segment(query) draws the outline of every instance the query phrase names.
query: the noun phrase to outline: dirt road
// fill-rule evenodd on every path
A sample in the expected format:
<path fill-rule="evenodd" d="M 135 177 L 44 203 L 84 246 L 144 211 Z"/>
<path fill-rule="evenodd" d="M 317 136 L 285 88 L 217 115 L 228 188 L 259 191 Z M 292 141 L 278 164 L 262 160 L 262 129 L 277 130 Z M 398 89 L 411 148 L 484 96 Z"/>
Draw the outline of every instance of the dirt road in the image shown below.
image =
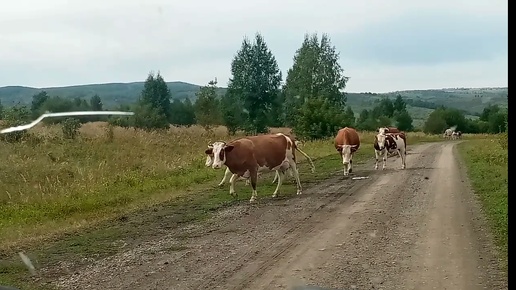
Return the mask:
<path fill-rule="evenodd" d="M 336 177 L 307 190 L 302 196 L 263 202 L 253 206 L 246 203 L 223 210 L 211 221 L 180 229 L 116 256 L 95 263 L 79 272 L 60 279 L 56 284 L 66 289 L 290 289 L 301 284 L 337 289 L 507 289 L 507 283 L 499 269 L 484 220 L 455 155 L 454 142 L 445 142 L 413 146 L 407 158 L 407 170 L 400 170 L 400 159 L 390 158 L 386 171 L 374 171 L 372 162 L 355 166 L 353 175 L 370 177 L 361 181 Z"/>

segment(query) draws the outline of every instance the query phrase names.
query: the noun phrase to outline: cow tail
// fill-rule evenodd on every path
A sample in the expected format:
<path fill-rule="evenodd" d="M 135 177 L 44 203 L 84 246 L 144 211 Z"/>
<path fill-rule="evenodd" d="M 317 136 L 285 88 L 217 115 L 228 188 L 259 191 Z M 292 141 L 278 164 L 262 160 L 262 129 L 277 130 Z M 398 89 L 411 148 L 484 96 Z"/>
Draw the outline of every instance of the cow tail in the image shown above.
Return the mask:
<path fill-rule="evenodd" d="M 313 162 L 311 158 L 304 152 L 296 146 L 295 145 L 295 149 L 298 151 L 307 158 L 310 164 L 312 171 L 312 173 L 315 172 L 315 167 Z"/>

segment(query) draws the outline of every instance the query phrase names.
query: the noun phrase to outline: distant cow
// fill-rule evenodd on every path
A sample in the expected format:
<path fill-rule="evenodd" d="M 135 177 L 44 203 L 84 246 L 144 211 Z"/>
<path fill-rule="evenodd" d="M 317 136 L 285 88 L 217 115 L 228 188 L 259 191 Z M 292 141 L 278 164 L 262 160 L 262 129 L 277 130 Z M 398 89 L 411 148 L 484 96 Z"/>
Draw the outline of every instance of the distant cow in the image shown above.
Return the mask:
<path fill-rule="evenodd" d="M 339 130 L 335 138 L 334 144 L 336 149 L 342 157 L 344 176 L 350 175 L 348 174 L 352 172 L 352 158 L 354 153 L 359 149 L 360 145 L 360 139 L 358 134 L 354 128 L 346 127 Z"/>
<path fill-rule="evenodd" d="M 454 130 L 453 131 L 450 127 L 449 129 L 446 129 L 443 135 L 444 138 L 447 139 L 452 138 L 452 137 Z"/>
<path fill-rule="evenodd" d="M 374 144 L 373 146 L 375 150 L 375 170 L 379 169 L 378 168 L 378 157 L 383 153 L 383 165 L 382 170 L 384 170 L 386 166 L 387 157 L 389 152 L 397 152 L 401 159 L 402 164 L 401 169 L 405 169 L 406 165 L 406 157 L 407 153 L 406 148 L 406 135 L 402 132 L 400 133 L 378 133 L 375 137 Z"/>
<path fill-rule="evenodd" d="M 271 134 L 245 137 L 234 140 L 227 143 L 223 142 L 218 142 L 214 143 L 212 148 L 208 148 L 205 153 L 213 156 L 212 168 L 219 169 L 225 164 L 233 174 L 230 180 L 230 194 L 235 195 L 234 185 L 236 177 L 241 177 L 248 174 L 251 181 L 252 191 L 250 202 L 256 201 L 257 193 L 256 189 L 258 172 L 264 172 L 276 170 L 278 174 L 278 181 L 276 189 L 271 197 L 276 197 L 283 182 L 284 174 L 287 169 L 291 168 L 297 184 L 297 194 L 302 194 L 302 189 L 297 168 L 295 153 L 296 145 L 292 139 L 281 133 L 277 134 Z"/>
<path fill-rule="evenodd" d="M 460 131 L 454 131 L 452 134 L 452 138 L 453 140 L 458 139 L 460 139 L 462 135 L 462 132 Z"/>

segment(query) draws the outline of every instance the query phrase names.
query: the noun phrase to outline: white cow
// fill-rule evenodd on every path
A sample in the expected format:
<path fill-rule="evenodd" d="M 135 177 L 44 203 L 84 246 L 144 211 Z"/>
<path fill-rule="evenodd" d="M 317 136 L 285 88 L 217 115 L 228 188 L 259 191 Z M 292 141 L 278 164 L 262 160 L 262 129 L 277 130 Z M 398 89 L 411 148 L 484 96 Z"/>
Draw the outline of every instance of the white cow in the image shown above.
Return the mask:
<path fill-rule="evenodd" d="M 455 131 L 449 128 L 447 129 L 446 129 L 443 135 L 444 138 L 447 139 L 452 138 L 452 136 L 454 132 Z"/>

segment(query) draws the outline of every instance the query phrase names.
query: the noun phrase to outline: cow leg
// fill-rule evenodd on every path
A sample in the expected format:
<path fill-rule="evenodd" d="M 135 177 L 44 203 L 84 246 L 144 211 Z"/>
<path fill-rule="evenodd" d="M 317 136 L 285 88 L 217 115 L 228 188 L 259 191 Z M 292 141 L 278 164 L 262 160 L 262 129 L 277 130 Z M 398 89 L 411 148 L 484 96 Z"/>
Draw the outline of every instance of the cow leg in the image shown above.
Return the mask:
<path fill-rule="evenodd" d="M 229 190 L 230 195 L 237 197 L 236 196 L 235 189 L 234 189 L 236 178 L 237 180 L 238 176 L 237 174 L 233 174 L 230 179 L 229 181 L 230 183 L 230 192 Z"/>
<path fill-rule="evenodd" d="M 401 169 L 405 169 L 406 167 L 406 152 L 405 148 L 400 148 L 402 149 L 398 149 L 398 152 L 401 158 L 402 164 Z"/>
<path fill-rule="evenodd" d="M 283 170 L 276 170 L 276 176 L 278 177 L 277 186 L 275 190 L 272 195 L 273 198 L 277 197 L 278 192 L 279 194 L 279 189 L 282 184 L 284 179 L 285 173 Z"/>
<path fill-rule="evenodd" d="M 352 162 L 353 154 L 351 154 L 349 163 L 348 168 L 348 173 L 352 173 Z"/>
<path fill-rule="evenodd" d="M 302 188 L 300 180 L 299 173 L 297 169 L 297 164 L 292 160 L 290 160 L 290 167 L 294 175 L 296 181 L 297 187 L 297 193 L 295 194 L 299 195 L 302 194 Z"/>
<path fill-rule="evenodd" d="M 382 170 L 385 170 L 386 166 L 387 156 L 388 158 L 388 151 L 390 151 L 385 148 L 384 150 L 383 163 Z"/>
<path fill-rule="evenodd" d="M 375 170 L 379 169 L 378 168 L 378 161 L 379 153 L 376 149 L 375 152 Z"/>
<path fill-rule="evenodd" d="M 250 199 L 250 202 L 254 202 L 256 200 L 257 196 L 256 186 L 257 184 L 257 170 L 252 170 L 251 172 L 250 170 L 250 175 L 252 190 L 252 195 Z"/>
<path fill-rule="evenodd" d="M 232 174 L 230 170 L 228 169 L 230 168 L 226 168 L 224 176 L 220 183 L 219 182 L 218 186 L 222 186 L 225 182 L 228 177 L 228 176 Z"/>

